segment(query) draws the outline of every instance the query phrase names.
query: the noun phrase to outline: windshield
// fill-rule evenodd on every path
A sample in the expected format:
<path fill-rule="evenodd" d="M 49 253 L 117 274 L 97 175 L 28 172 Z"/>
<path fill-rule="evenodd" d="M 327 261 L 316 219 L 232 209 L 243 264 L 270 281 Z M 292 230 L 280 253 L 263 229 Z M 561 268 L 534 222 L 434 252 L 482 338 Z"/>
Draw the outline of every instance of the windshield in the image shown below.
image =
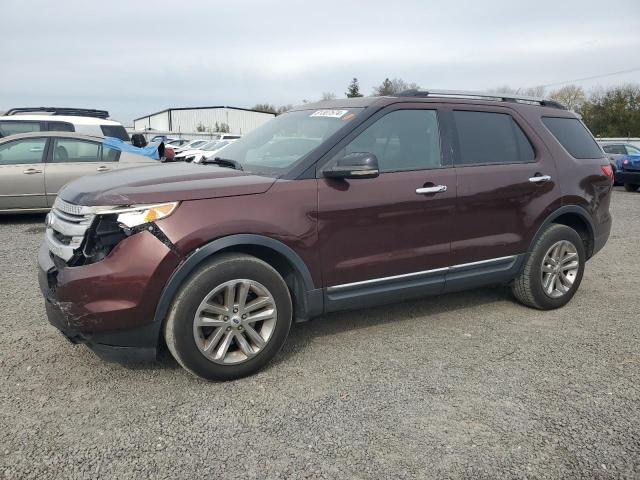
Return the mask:
<path fill-rule="evenodd" d="M 221 148 L 225 145 L 229 143 L 228 141 L 215 141 L 217 142 L 212 142 L 208 144 L 204 147 L 202 147 L 202 150 L 211 151 L 217 150 Z"/>
<path fill-rule="evenodd" d="M 210 141 L 200 145 L 196 148 L 199 150 L 210 150 L 214 149 L 212 147 L 216 145 L 219 141 L 220 140 L 213 140 L 215 141 Z"/>
<path fill-rule="evenodd" d="M 363 108 L 351 108 L 349 109 L 329 109 L 294 111 L 279 116 L 225 147 L 223 157 L 240 163 L 245 170 L 264 171 L 271 173 L 281 172 L 303 157 L 352 119 L 360 112 Z"/>
<path fill-rule="evenodd" d="M 219 150 L 223 147 L 233 142 L 231 142 L 227 140 L 223 140 L 223 141 L 216 142 L 212 144 L 207 148 L 202 150 L 212 151 L 216 151 Z"/>

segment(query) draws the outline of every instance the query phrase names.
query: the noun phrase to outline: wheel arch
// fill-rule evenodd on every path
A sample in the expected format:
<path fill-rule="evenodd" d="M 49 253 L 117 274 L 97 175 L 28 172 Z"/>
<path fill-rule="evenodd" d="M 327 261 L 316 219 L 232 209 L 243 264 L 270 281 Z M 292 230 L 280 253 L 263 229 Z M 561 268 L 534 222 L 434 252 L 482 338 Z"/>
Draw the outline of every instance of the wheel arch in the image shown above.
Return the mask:
<path fill-rule="evenodd" d="M 584 208 L 574 205 L 563 206 L 556 210 L 547 217 L 538 229 L 529 246 L 528 252 L 532 251 L 533 247 L 546 228 L 551 224 L 559 224 L 567 226 L 575 230 L 583 240 L 587 259 L 591 257 L 594 249 L 595 229 L 589 214 Z"/>
<path fill-rule="evenodd" d="M 154 321 L 160 334 L 160 329 L 165 320 L 172 302 L 182 284 L 197 267 L 214 256 L 221 253 L 243 253 L 257 257 L 269 264 L 282 276 L 290 290 L 293 298 L 294 317 L 298 320 L 303 320 L 317 314 L 321 313 L 323 307 L 321 289 L 316 289 L 310 272 L 306 264 L 294 250 L 280 241 L 266 236 L 251 234 L 237 234 L 214 240 L 198 248 L 188 255 L 185 260 L 172 274 L 162 292 L 154 313 Z"/>

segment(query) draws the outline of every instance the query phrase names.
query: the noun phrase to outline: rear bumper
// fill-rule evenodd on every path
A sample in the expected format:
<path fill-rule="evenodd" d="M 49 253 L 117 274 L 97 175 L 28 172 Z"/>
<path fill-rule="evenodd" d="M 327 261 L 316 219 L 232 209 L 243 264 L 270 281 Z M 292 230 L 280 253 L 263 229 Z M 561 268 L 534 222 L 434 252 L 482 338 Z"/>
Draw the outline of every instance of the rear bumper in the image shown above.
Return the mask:
<path fill-rule="evenodd" d="M 636 184 L 640 185 L 640 171 L 617 171 L 615 174 L 615 181 L 618 183 L 627 183 Z"/>
<path fill-rule="evenodd" d="M 102 262 L 78 267 L 56 267 L 45 242 L 41 247 L 38 256 L 38 270 L 39 285 L 45 299 L 45 307 L 49 322 L 73 343 L 84 343 L 103 359 L 109 361 L 127 362 L 150 360 L 156 358 L 160 327 L 154 320 L 154 312 L 164 283 L 178 264 L 178 257 L 152 235 L 145 231 L 123 240 Z"/>

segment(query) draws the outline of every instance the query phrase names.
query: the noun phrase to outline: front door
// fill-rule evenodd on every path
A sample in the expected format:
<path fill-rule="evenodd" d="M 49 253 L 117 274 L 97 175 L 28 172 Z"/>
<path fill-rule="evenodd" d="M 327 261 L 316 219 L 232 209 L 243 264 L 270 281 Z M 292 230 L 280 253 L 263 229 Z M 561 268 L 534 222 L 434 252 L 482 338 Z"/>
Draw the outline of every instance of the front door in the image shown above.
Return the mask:
<path fill-rule="evenodd" d="M 28 138 L 0 144 L 0 210 L 27 209 L 47 208 L 45 191 L 43 158 L 46 150 L 47 138 Z"/>
<path fill-rule="evenodd" d="M 374 153 L 378 159 L 380 174 L 377 178 L 341 180 L 323 178 L 319 171 L 319 233 L 324 285 L 327 289 L 326 310 L 384 302 L 390 298 L 397 299 L 437 292 L 443 288 L 445 269 L 450 263 L 450 240 L 456 193 L 455 169 L 451 168 L 440 134 L 441 128 L 437 107 L 432 105 L 398 104 L 378 113 L 349 135 L 329 153 L 331 159 L 324 166 L 330 166 L 346 154 L 357 152 Z"/>

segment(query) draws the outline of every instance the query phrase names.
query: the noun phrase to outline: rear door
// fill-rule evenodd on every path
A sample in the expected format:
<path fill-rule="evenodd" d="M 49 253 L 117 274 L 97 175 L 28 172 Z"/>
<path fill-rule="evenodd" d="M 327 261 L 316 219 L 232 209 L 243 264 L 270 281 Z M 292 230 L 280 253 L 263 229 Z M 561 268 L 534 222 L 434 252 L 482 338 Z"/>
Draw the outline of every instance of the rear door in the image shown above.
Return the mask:
<path fill-rule="evenodd" d="M 442 125 L 437 104 L 397 104 L 378 113 L 349 135 L 328 154 L 332 158 L 324 166 L 329 166 L 346 154 L 357 152 L 374 153 L 378 159 L 380 174 L 377 178 L 341 180 L 325 178 L 319 173 L 319 241 L 323 270 L 323 282 L 327 289 L 327 310 L 388 301 L 390 296 L 396 299 L 441 291 L 444 284 L 444 268 L 450 264 L 450 238 L 452 231 L 456 192 L 455 172 L 449 162 L 447 142 L 441 140 Z"/>
<path fill-rule="evenodd" d="M 489 261 L 526 252 L 530 241 L 542 219 L 560 205 L 561 200 L 555 163 L 546 146 L 529 125 L 514 110 L 504 107 L 470 106 L 451 107 L 451 113 L 455 127 L 455 164 L 458 182 L 458 191 L 456 207 L 456 226 L 452 240 L 452 256 L 455 265 Z"/>
<path fill-rule="evenodd" d="M 17 209 L 46 208 L 47 206 L 45 190 L 43 160 L 47 148 L 47 137 L 23 139 L 7 142 L 0 145 L 0 210 Z"/>
<path fill-rule="evenodd" d="M 103 156 L 103 143 L 81 139 L 61 137 L 52 137 L 52 143 L 45 168 L 46 193 L 48 204 L 52 206 L 58 192 L 65 184 L 82 176 L 98 174 L 112 170 L 117 165 L 118 155 L 109 153 Z"/>

